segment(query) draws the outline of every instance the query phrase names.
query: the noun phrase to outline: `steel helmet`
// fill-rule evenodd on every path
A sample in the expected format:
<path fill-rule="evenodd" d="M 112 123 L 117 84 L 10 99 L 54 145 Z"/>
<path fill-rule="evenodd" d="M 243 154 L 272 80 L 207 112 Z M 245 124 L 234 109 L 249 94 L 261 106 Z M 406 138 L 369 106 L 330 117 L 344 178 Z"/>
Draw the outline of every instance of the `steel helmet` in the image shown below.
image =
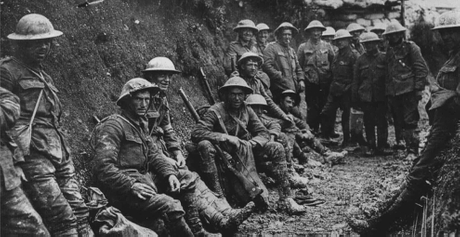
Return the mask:
<path fill-rule="evenodd" d="M 226 81 L 224 85 L 218 89 L 218 93 L 220 94 L 225 92 L 228 88 L 235 87 L 241 88 L 247 94 L 251 94 L 253 93 L 253 89 L 252 88 L 248 86 L 247 82 L 242 78 L 237 76 L 233 77 L 232 77 Z"/>
<path fill-rule="evenodd" d="M 246 100 L 246 104 L 251 105 L 258 105 L 267 106 L 267 103 L 265 99 L 262 95 L 258 94 L 250 94 Z"/>
<path fill-rule="evenodd" d="M 352 38 L 352 35 L 349 33 L 350 32 L 344 29 L 340 29 L 338 30 L 337 30 L 335 35 L 333 39 L 334 40 L 336 40 L 346 38 Z"/>
<path fill-rule="evenodd" d="M 313 20 L 313 22 L 312 20 L 304 30 L 305 31 L 307 31 L 314 28 L 318 28 L 322 30 L 323 31 L 327 30 L 326 29 L 326 27 L 324 27 L 324 26 L 321 22 L 317 20 Z"/>
<path fill-rule="evenodd" d="M 296 105 L 300 103 L 300 95 L 295 92 L 294 91 L 289 89 L 290 90 L 286 90 L 281 93 L 281 99 L 283 99 L 288 96 L 289 96 L 293 97 L 294 101 L 294 102 Z"/>
<path fill-rule="evenodd" d="M 372 32 L 365 32 L 367 33 L 363 33 L 360 37 L 360 41 L 361 43 L 377 41 L 381 41 L 381 40 L 378 36 L 378 35 Z"/>
<path fill-rule="evenodd" d="M 352 23 L 348 25 L 346 29 L 349 33 L 351 33 L 357 31 L 365 31 L 365 28 L 359 24 L 357 23 Z"/>
<path fill-rule="evenodd" d="M 460 12 L 456 11 L 447 11 L 449 12 L 442 13 L 438 18 L 435 23 L 435 28 L 434 26 L 433 30 L 447 29 L 450 28 L 456 28 L 460 27 Z"/>
<path fill-rule="evenodd" d="M 402 26 L 399 22 L 396 21 L 391 23 L 386 27 L 384 34 L 383 32 L 383 35 L 386 35 L 401 32 L 405 32 L 406 30 L 406 28 Z"/>
<path fill-rule="evenodd" d="M 146 66 L 145 70 L 141 71 L 144 72 L 152 72 L 163 71 L 175 73 L 180 73 L 180 71 L 175 69 L 175 67 L 173 63 L 169 58 L 165 57 L 156 57 L 151 60 L 150 60 Z"/>
<path fill-rule="evenodd" d="M 238 30 L 243 29 L 250 29 L 254 31 L 254 33 L 256 33 L 258 32 L 258 28 L 256 27 L 254 22 L 252 20 L 246 19 L 238 22 L 237 26 L 233 28 L 233 31 L 237 32 Z"/>
<path fill-rule="evenodd" d="M 293 31 L 293 35 L 294 33 L 297 34 L 299 32 L 297 28 L 292 25 L 292 24 L 288 22 L 284 22 L 282 23 L 276 28 L 274 32 L 275 32 L 276 35 L 277 33 L 280 29 L 287 28 L 291 29 Z"/>
<path fill-rule="evenodd" d="M 322 36 L 335 36 L 336 31 L 335 30 L 333 27 L 328 26 L 327 28 L 326 26 L 326 30 L 322 32 Z"/>
<path fill-rule="evenodd" d="M 258 30 L 258 32 L 266 30 L 267 31 L 271 31 L 271 30 L 267 24 L 263 23 L 259 23 L 259 25 L 258 23 L 256 27 Z"/>
<path fill-rule="evenodd" d="M 29 14 L 22 17 L 17 24 L 15 33 L 10 34 L 6 37 L 11 40 L 31 40 L 48 39 L 57 37 L 63 34 L 61 31 L 55 30 L 51 22 L 47 18 L 42 15 L 38 14 Z"/>
<path fill-rule="evenodd" d="M 386 29 L 385 25 L 382 23 L 376 23 L 378 24 L 374 24 L 376 25 L 370 29 L 370 32 L 380 32 L 378 31 L 384 32 Z"/>
<path fill-rule="evenodd" d="M 245 61 L 245 59 L 247 59 L 251 58 L 257 61 L 260 67 L 261 64 L 263 64 L 263 58 L 261 57 L 257 54 L 253 52 L 245 52 L 240 58 L 237 62 L 238 66 L 239 65 Z"/>
<path fill-rule="evenodd" d="M 154 84 L 142 78 L 133 78 L 126 82 L 123 87 L 119 97 L 116 103 L 117 103 L 118 106 L 121 106 L 121 101 L 128 96 L 129 96 L 134 93 L 143 90 L 148 90 L 152 93 L 150 94 L 153 95 L 160 91 L 160 88 Z"/>

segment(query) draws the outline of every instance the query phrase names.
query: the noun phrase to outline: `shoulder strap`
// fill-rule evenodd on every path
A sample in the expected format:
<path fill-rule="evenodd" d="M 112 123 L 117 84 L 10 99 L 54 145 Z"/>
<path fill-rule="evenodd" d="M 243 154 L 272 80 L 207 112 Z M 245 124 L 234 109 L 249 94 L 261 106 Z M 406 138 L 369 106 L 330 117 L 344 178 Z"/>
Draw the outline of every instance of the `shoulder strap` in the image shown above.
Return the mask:
<path fill-rule="evenodd" d="M 219 111 L 211 107 L 209 110 L 213 112 L 214 112 L 218 119 L 219 123 L 219 124 L 226 135 L 227 134 L 228 134 L 227 130 L 224 123 L 221 115 Z M 220 104 L 219 106 L 221 106 Z"/>

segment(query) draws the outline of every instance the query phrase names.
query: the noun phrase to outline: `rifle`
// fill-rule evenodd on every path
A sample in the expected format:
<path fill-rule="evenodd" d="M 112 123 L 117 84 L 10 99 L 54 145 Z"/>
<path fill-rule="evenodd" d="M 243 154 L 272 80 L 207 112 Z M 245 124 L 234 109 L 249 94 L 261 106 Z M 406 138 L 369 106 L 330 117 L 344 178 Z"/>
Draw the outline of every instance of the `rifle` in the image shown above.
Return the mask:
<path fill-rule="evenodd" d="M 224 169 L 234 176 L 239 183 L 247 193 L 247 195 L 251 201 L 253 199 L 263 192 L 263 189 L 260 188 L 253 178 L 251 181 L 248 176 L 247 178 L 242 172 L 237 170 L 233 165 L 237 162 L 241 163 L 245 169 L 247 169 L 238 157 L 233 157 L 229 154 L 224 152 L 220 147 L 219 144 L 214 144 L 215 149 L 217 154 L 216 157 L 223 165 Z M 188 99 L 184 91 L 180 87 L 179 93 L 185 104 L 187 108 L 196 122 L 200 119 L 198 114 Z"/>
<path fill-rule="evenodd" d="M 203 82 L 205 86 L 205 89 L 208 95 L 208 100 L 211 105 L 215 104 L 215 101 L 212 95 L 210 86 L 205 73 L 202 67 L 200 67 L 200 74 L 199 76 Z"/>

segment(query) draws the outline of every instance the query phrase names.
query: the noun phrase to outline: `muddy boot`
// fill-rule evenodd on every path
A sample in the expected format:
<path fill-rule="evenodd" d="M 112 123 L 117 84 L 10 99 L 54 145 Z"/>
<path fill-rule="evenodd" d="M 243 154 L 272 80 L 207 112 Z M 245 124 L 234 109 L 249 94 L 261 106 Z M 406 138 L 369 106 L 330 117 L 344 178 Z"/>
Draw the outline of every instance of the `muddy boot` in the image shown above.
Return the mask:
<path fill-rule="evenodd" d="M 345 163 L 344 160 L 345 155 L 349 153 L 346 151 L 339 152 L 335 152 L 328 150 L 327 152 L 323 154 L 324 160 L 328 163 L 334 165 L 339 164 L 343 164 Z"/>
<path fill-rule="evenodd" d="M 185 218 L 187 223 L 195 237 L 221 237 L 221 234 L 216 234 L 207 232 L 203 227 L 203 226 L 200 219 L 198 210 L 196 206 L 196 203 L 194 193 L 190 192 L 191 193 L 185 193 L 181 201 L 182 201 L 184 207 L 185 213 L 186 211 Z"/>
<path fill-rule="evenodd" d="M 280 199 L 277 204 L 277 209 L 281 211 L 283 211 L 289 214 L 290 215 L 300 215 L 306 212 L 306 210 L 304 206 L 298 204 L 291 198 L 287 198 L 283 199 Z"/>
<path fill-rule="evenodd" d="M 194 235 L 183 217 L 179 217 L 181 218 L 171 220 L 167 220 L 167 226 L 170 233 L 170 236 L 193 237 Z"/>
<path fill-rule="evenodd" d="M 291 170 L 288 175 L 288 178 L 291 188 L 305 188 L 308 186 L 308 182 L 309 182 L 308 178 L 302 177 L 296 172 L 293 170 Z"/>
<path fill-rule="evenodd" d="M 233 232 L 237 230 L 239 225 L 249 218 L 252 213 L 254 212 L 255 206 L 254 202 L 250 201 L 245 207 L 238 209 L 231 209 L 229 212 L 228 210 L 226 215 L 212 208 L 206 208 L 202 214 L 209 223 L 214 223 L 217 227 L 219 232 Z"/>

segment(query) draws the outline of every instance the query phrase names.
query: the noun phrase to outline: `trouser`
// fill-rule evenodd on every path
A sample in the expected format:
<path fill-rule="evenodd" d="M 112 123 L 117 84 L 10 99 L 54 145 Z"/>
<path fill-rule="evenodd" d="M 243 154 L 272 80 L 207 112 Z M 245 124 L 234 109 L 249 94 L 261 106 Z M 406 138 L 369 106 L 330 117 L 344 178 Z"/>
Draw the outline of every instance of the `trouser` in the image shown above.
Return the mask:
<path fill-rule="evenodd" d="M 394 117 L 395 124 L 401 124 L 402 132 L 403 139 L 405 140 L 408 153 L 418 154 L 419 143 L 418 132 L 418 122 L 420 118 L 418 108 L 418 99 L 415 90 L 411 92 L 407 93 L 388 98 L 390 103 L 395 112 L 395 119 Z"/>
<path fill-rule="evenodd" d="M 371 148 L 376 148 L 375 130 L 377 127 L 377 146 L 380 148 L 384 148 L 387 142 L 388 132 L 386 116 L 386 111 L 387 106 L 385 102 L 381 101 L 382 102 L 364 102 L 362 103 L 364 115 L 364 123 L 366 136 L 368 144 Z"/>
<path fill-rule="evenodd" d="M 398 143 L 403 140 L 402 129 L 402 122 L 400 119 L 396 119 L 397 115 L 397 108 L 391 104 L 389 99 L 388 102 L 388 106 L 387 106 L 391 115 L 395 132 L 395 138 L 397 143 Z"/>
<path fill-rule="evenodd" d="M 286 161 L 285 150 L 282 144 L 278 142 L 267 142 L 264 146 L 254 149 L 254 155 L 257 165 L 270 176 L 274 178 L 279 190 L 280 200 L 284 200 L 292 195 L 289 183 L 288 174 L 287 163 Z"/>
<path fill-rule="evenodd" d="M 319 131 L 320 121 L 320 114 L 327 101 L 327 99 L 329 92 L 329 85 L 320 85 L 306 82 L 305 91 L 305 97 L 307 105 L 307 122 L 311 129 L 317 132 Z"/>
<path fill-rule="evenodd" d="M 449 109 L 445 106 L 442 106 L 434 111 L 433 125 L 432 126 L 425 146 L 421 154 L 414 162 L 414 164 L 409 173 L 408 178 L 408 184 L 416 185 L 432 178 L 432 176 L 435 172 L 442 164 L 440 159 L 436 159 L 436 157 L 445 146 L 455 135 L 457 131 L 458 125 L 457 123 L 460 117 L 460 112 Z"/>
<path fill-rule="evenodd" d="M 342 109 L 342 117 L 341 121 L 343 133 L 343 140 L 346 144 L 350 139 L 350 129 L 349 122 L 350 118 L 351 102 L 351 96 L 349 90 L 342 95 L 338 96 L 329 95 L 327 102 L 322 111 L 321 114 L 323 118 L 322 123 L 322 135 L 327 136 L 332 133 L 330 123 L 334 123 L 336 114 L 338 108 Z M 323 129 L 327 128 L 327 130 Z"/>
<path fill-rule="evenodd" d="M 214 191 L 219 191 L 215 189 L 220 189 L 225 188 L 224 192 L 225 194 L 234 196 L 237 202 L 242 205 L 246 205 L 251 199 L 252 190 L 246 190 L 245 187 L 238 184 L 240 180 L 234 177 L 224 177 L 223 166 L 225 166 L 217 157 L 217 151 L 213 144 L 207 140 L 203 140 L 198 143 L 197 148 L 199 152 L 199 164 L 200 174 L 203 177 L 215 177 L 212 179 L 205 179 L 204 181 L 209 188 Z M 238 173 L 247 178 L 250 182 L 255 183 L 257 187 L 263 190 L 260 196 L 261 198 L 260 203 L 256 203 L 256 205 L 265 206 L 268 202 L 268 191 L 258 175 L 256 168 L 253 151 L 251 146 L 247 144 L 242 144 L 238 147 L 225 143 L 221 143 L 220 148 L 231 157 L 234 156 L 239 158 L 239 162 L 234 163 L 233 167 Z M 233 158 L 229 158 L 234 162 Z"/>
<path fill-rule="evenodd" d="M 4 181 L 2 180 L 0 194 L 1 192 L 1 236 L 51 236 L 45 227 L 41 217 L 34 209 L 21 188 L 17 187 L 11 190 L 5 190 L 4 185 Z M 0 177 L 4 177 L 3 176 L 0 171 Z"/>
<path fill-rule="evenodd" d="M 30 155 L 25 157 L 25 162 L 20 164 L 28 181 L 23 183 L 24 189 L 30 198 L 31 203 L 43 219 L 51 235 L 77 235 L 77 233 L 84 234 L 83 232 L 88 231 L 88 221 L 89 211 L 80 193 L 80 188 L 79 184 L 74 177 L 75 171 L 72 160 L 68 157 L 59 161 L 48 155 L 31 148 Z"/>

